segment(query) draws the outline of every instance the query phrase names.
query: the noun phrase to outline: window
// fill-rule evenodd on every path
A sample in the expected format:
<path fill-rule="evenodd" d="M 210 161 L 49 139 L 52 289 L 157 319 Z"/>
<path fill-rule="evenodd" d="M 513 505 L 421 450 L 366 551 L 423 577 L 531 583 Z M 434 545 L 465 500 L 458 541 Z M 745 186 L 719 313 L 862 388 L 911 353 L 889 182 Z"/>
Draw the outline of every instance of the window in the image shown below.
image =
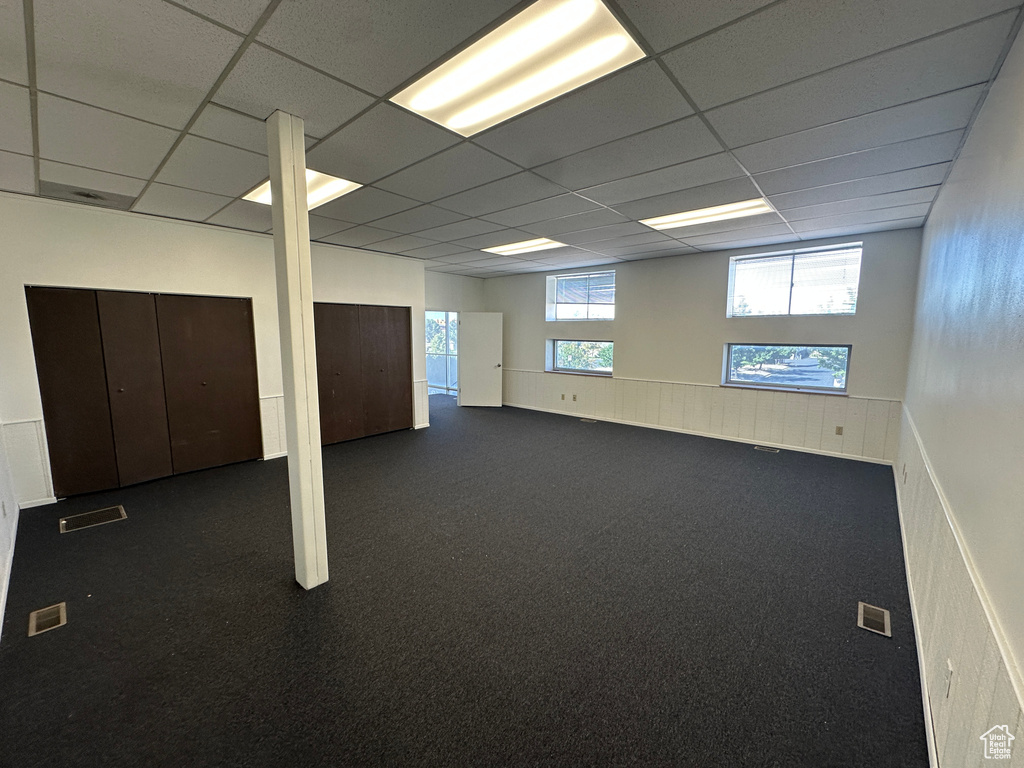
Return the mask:
<path fill-rule="evenodd" d="M 428 394 L 441 394 L 456 395 L 458 383 L 457 368 L 457 312 L 429 311 L 426 314 L 426 361 L 428 388 Z"/>
<path fill-rule="evenodd" d="M 615 303 L 615 271 L 608 271 L 596 273 L 553 276 L 547 278 L 547 320 L 607 320 L 614 319 Z"/>
<path fill-rule="evenodd" d="M 726 351 L 726 362 L 723 384 L 745 386 L 845 393 L 851 349 L 851 345 L 833 345 L 819 346 L 728 344 Z"/>
<path fill-rule="evenodd" d="M 556 372 L 582 373 L 611 376 L 613 365 L 613 341 L 552 340 L 551 344 L 549 370 Z"/>
<path fill-rule="evenodd" d="M 796 252 L 759 256 L 738 256 L 730 258 L 728 317 L 796 315 L 855 314 L 856 309 L 862 248 L 860 243 L 811 252 Z"/>

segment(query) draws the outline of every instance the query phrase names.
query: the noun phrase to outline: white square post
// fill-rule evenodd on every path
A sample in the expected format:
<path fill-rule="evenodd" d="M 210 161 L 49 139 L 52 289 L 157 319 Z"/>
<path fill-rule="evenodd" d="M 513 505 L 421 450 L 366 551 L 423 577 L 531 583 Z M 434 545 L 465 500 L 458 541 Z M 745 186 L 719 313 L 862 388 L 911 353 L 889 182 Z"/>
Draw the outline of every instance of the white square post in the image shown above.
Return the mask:
<path fill-rule="evenodd" d="M 310 246 L 305 168 L 304 123 L 302 119 L 276 110 L 267 121 L 274 239 L 290 493 L 296 580 L 306 590 L 328 581 L 328 568 L 313 308 Z"/>

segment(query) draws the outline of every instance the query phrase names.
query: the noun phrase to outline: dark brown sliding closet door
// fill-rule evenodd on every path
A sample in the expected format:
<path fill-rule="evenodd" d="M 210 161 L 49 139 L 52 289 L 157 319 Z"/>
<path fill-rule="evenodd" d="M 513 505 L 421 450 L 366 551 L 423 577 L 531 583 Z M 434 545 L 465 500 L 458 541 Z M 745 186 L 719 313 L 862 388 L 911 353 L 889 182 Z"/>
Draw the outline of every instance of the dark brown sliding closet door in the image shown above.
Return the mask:
<path fill-rule="evenodd" d="M 354 305 L 315 303 L 314 308 L 317 366 L 320 412 L 321 443 L 328 444 L 361 437 L 366 434 L 363 407 L 362 371 L 360 359 L 360 341 L 359 308 Z"/>
<path fill-rule="evenodd" d="M 365 434 L 369 435 L 412 427 L 410 310 L 406 307 L 361 306 L 359 310 L 362 372 L 364 398 Z"/>
<path fill-rule="evenodd" d="M 165 295 L 156 298 L 173 466 L 176 473 L 258 458 L 262 455 L 258 388 L 253 331 L 251 299 Z"/>
<path fill-rule="evenodd" d="M 171 475 L 172 467 L 155 300 L 153 294 L 107 291 L 96 291 L 110 411 L 120 485 L 124 486 Z"/>
<path fill-rule="evenodd" d="M 60 497 L 117 487 L 119 482 L 108 398 L 96 294 L 91 290 L 27 287 L 26 296 L 51 465 L 54 494 Z"/>

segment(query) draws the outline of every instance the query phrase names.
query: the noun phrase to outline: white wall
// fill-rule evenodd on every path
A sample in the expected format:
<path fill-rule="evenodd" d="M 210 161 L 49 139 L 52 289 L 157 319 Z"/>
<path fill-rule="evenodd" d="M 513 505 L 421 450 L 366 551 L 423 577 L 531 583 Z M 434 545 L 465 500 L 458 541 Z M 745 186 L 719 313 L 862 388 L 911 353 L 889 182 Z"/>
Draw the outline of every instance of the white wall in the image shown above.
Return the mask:
<path fill-rule="evenodd" d="M 815 344 L 820 343 L 854 344 L 847 389 L 852 396 L 900 400 L 904 392 L 920 243 L 920 229 L 866 234 L 859 237 L 817 241 L 813 245 L 863 240 L 863 259 L 857 313 L 853 316 L 760 318 L 726 318 L 729 258 L 740 251 L 726 251 L 616 264 L 616 317 L 615 321 L 553 322 L 545 321 L 545 275 L 541 273 L 485 280 L 487 310 L 505 313 L 504 366 L 513 369 L 544 371 L 546 338 L 611 340 L 615 342 L 614 377 L 718 386 L 721 382 L 724 345 L 728 342 Z M 765 252 L 783 250 L 786 246 L 770 246 Z"/>
<path fill-rule="evenodd" d="M 959 697 L 931 696 L 940 703 L 936 722 L 940 744 L 967 740 L 980 721 L 1017 726 L 1016 759 L 1024 764 L 1022 664 L 1024 660 L 1024 130 L 1024 39 L 1018 39 L 992 88 L 947 183 L 940 194 L 925 229 L 906 406 L 908 421 L 917 431 L 905 439 L 896 470 L 917 468 L 921 489 L 901 500 L 905 526 L 933 532 L 908 543 L 911 577 L 924 636 L 927 677 L 932 686 L 940 685 L 947 657 L 958 667 L 964 688 Z M 1004 691 L 1013 682 L 1017 698 Z"/>
<path fill-rule="evenodd" d="M 4 440 L 0 439 L 0 631 L 1 633 L 5 611 L 9 580 L 14 551 L 19 511 L 11 479 Z"/>
<path fill-rule="evenodd" d="M 280 422 L 282 385 L 272 237 L 262 235 L 3 193 L 0 197 L 0 230 L 5 234 L 0 263 L 0 429 L 7 444 L 16 495 L 23 506 L 52 499 L 38 388 L 24 293 L 25 284 L 252 297 L 265 456 L 284 454 L 284 429 Z M 312 248 L 314 299 L 325 301 L 410 305 L 413 319 L 413 374 L 417 425 L 427 423 L 423 321 L 424 282 L 422 262 L 353 249 L 315 244 Z"/>
<path fill-rule="evenodd" d="M 486 311 L 484 288 L 485 281 L 480 278 L 425 271 L 425 302 L 427 310 L 444 311 Z"/>

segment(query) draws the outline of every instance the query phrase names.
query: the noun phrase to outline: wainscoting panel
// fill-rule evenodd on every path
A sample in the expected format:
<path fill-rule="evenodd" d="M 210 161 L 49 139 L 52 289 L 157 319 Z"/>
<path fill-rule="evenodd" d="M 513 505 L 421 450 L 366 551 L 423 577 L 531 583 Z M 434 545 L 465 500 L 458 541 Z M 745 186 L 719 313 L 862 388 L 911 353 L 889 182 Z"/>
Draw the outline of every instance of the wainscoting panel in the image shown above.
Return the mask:
<path fill-rule="evenodd" d="M 10 422 L 0 425 L 0 431 L 8 459 L 13 490 L 20 508 L 26 508 L 54 502 L 53 490 L 44 428 L 42 419 Z"/>
<path fill-rule="evenodd" d="M 413 385 L 414 409 L 414 428 L 419 429 L 429 426 L 429 402 L 427 381 L 425 380 L 414 380 Z"/>
<path fill-rule="evenodd" d="M 1019 670 L 1015 670 L 1004 638 L 986 602 L 980 580 L 972 578 L 973 570 L 939 486 L 934 477 L 911 419 L 904 413 L 898 457 L 894 467 L 911 601 L 913 606 L 932 765 L 965 767 L 991 765 L 1024 766 L 1024 687 Z M 1015 738 L 1012 759 L 996 761 L 983 757 L 981 736 L 993 727 L 1006 725 Z M 947 682 L 947 660 L 954 666 L 951 682 Z"/>
<path fill-rule="evenodd" d="M 286 447 L 287 443 L 286 436 L 283 395 L 260 397 L 261 421 L 264 459 L 271 459 L 285 456 L 287 452 Z"/>
<path fill-rule="evenodd" d="M 899 401 L 639 380 L 561 374 L 505 368 L 503 404 L 683 432 L 850 457 L 880 463 L 893 463 L 899 443 L 901 405 Z M 837 435 L 835 427 L 842 427 L 843 435 Z"/>

